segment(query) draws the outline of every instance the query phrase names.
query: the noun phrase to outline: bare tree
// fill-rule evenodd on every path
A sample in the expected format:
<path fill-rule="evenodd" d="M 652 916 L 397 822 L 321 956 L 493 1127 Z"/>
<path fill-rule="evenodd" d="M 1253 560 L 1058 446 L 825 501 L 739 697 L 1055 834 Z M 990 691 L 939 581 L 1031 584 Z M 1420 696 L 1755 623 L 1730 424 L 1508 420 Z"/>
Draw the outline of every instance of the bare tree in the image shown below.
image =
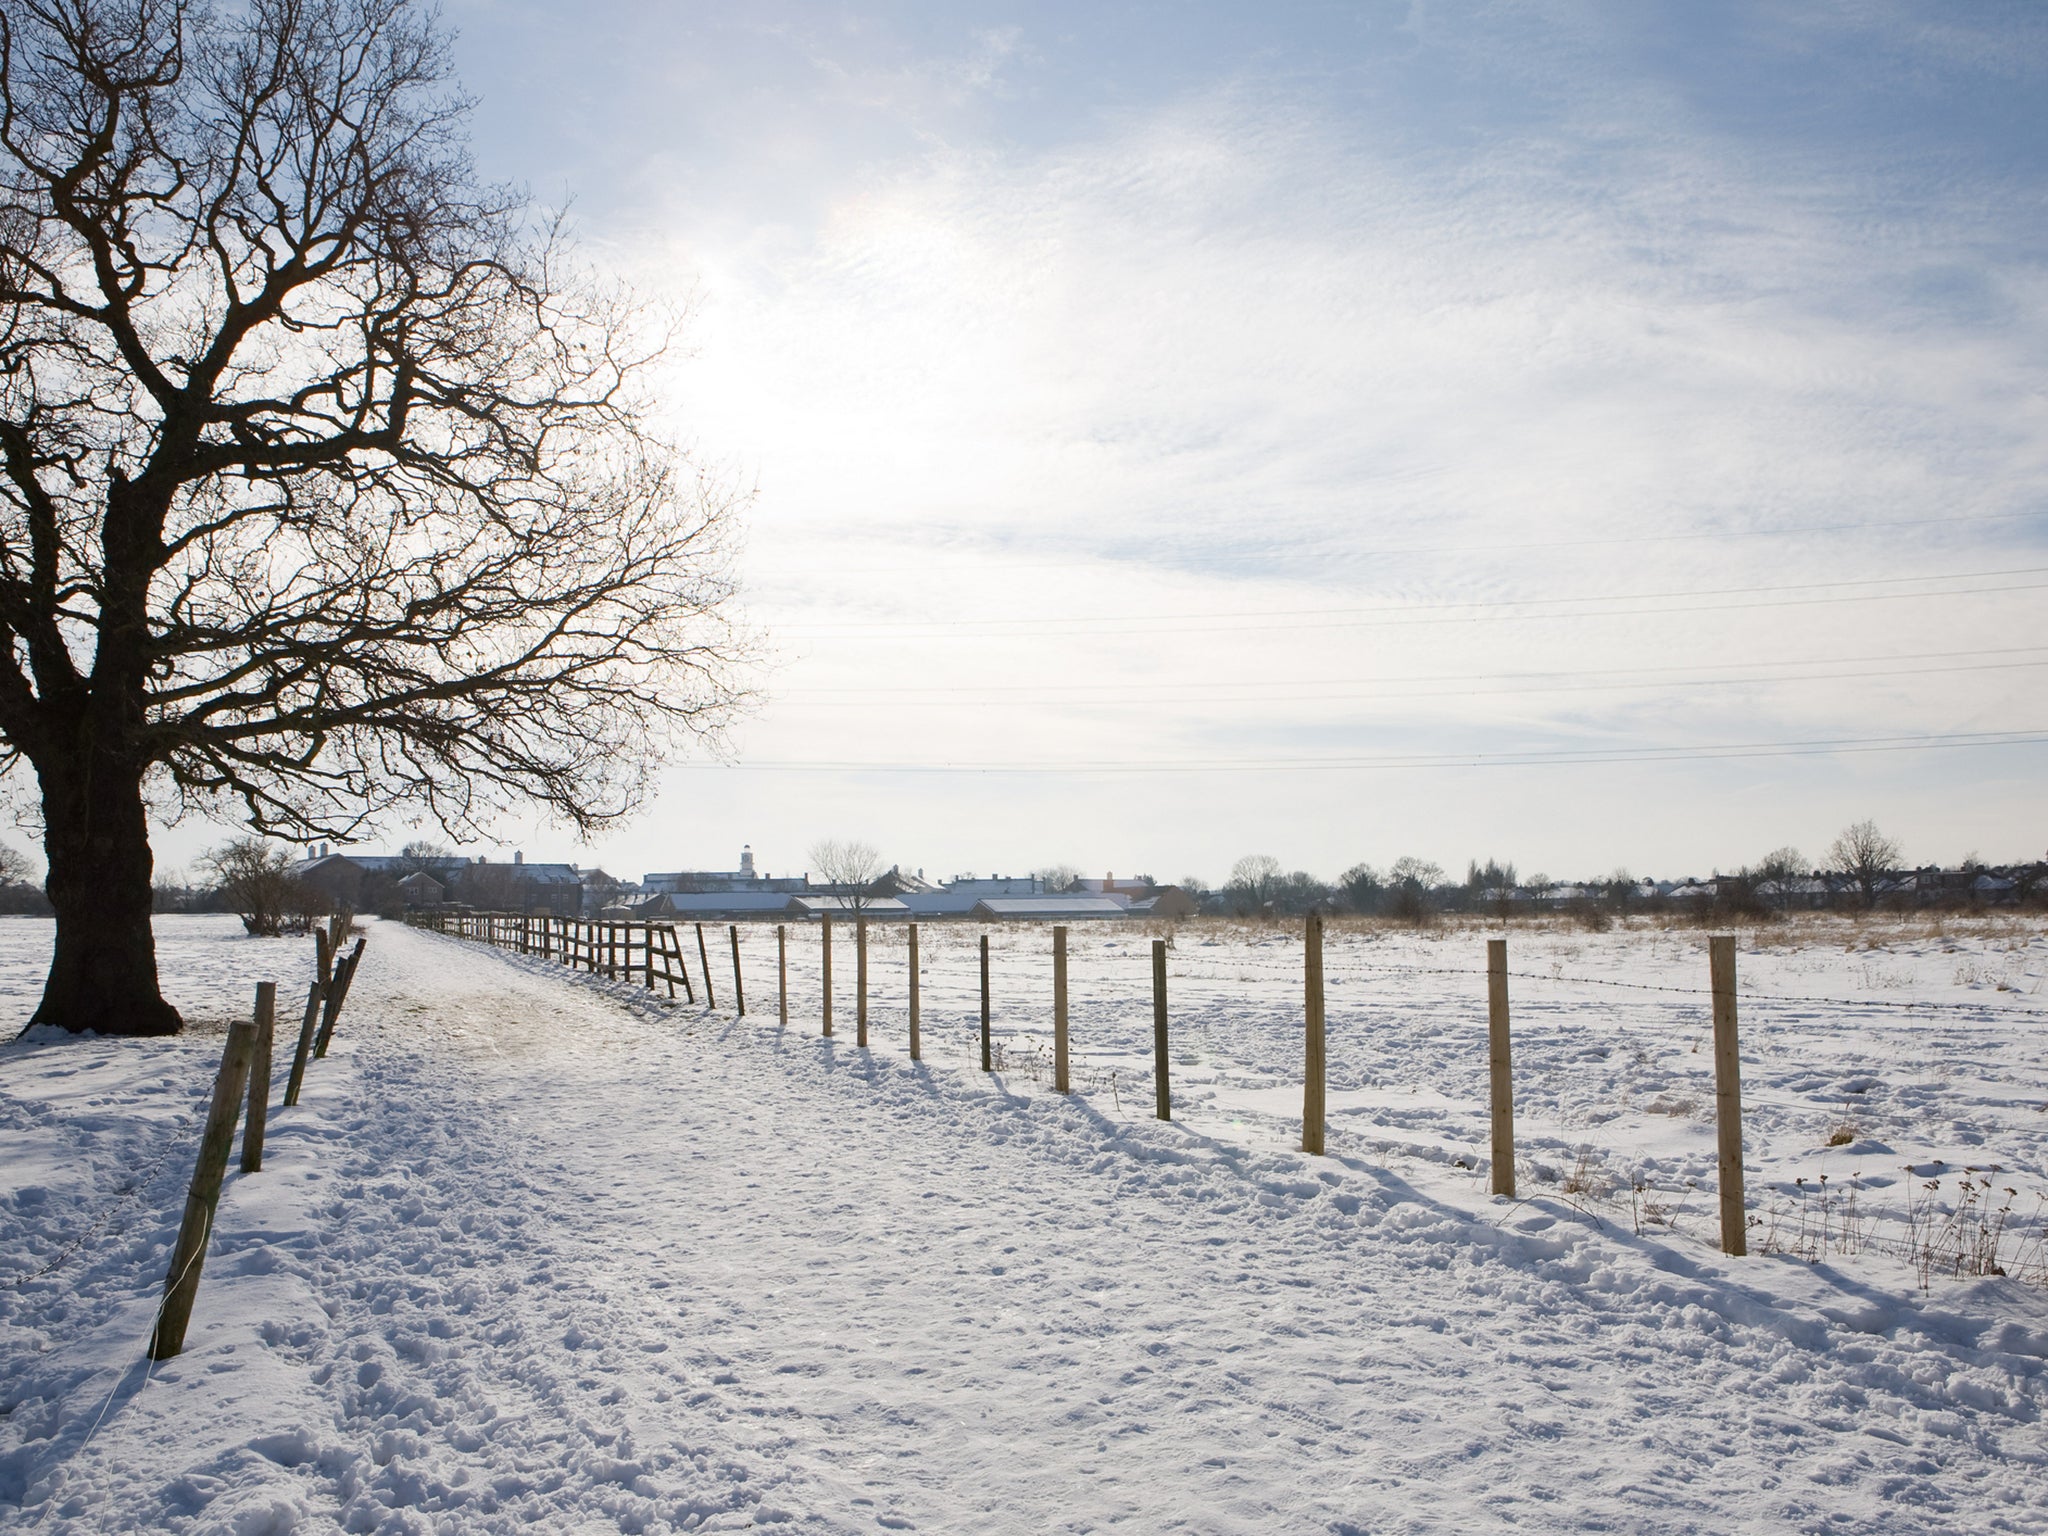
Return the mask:
<path fill-rule="evenodd" d="M 310 925 L 313 903 L 293 872 L 290 850 L 257 837 L 236 838 L 204 855 L 203 864 L 214 875 L 221 900 L 240 917 L 250 935 L 270 937 L 286 932 L 302 932 Z"/>
<path fill-rule="evenodd" d="M 396 808 L 422 809 L 458 837 L 526 801 L 587 832 L 635 808 L 664 754 L 723 726 L 737 702 L 726 532 L 735 506 L 648 430 L 634 380 L 666 338 L 638 342 L 626 302 L 573 269 L 554 225 L 534 219 L 521 195 L 477 181 L 464 142 L 466 112 L 432 14 L 405 0 L 8 0 L 0 14 L 0 751 L 38 777 L 57 938 L 37 1021 L 124 1034 L 172 1032 L 181 1021 L 160 994 L 149 924 L 151 864 L 145 798 L 236 816 L 293 842 L 348 835 Z"/>
<path fill-rule="evenodd" d="M 1271 904 L 1284 873 L 1284 866 L 1272 855 L 1260 854 L 1243 856 L 1233 865 L 1225 890 L 1234 908 L 1241 914 L 1255 914 L 1265 911 Z"/>
<path fill-rule="evenodd" d="M 519 865 L 501 862 L 476 862 L 464 866 L 455 874 L 455 894 L 460 901 L 480 911 L 524 911 L 529 890 Z"/>
<path fill-rule="evenodd" d="M 827 839 L 815 843 L 810 850 L 811 864 L 824 884 L 835 889 L 855 913 L 865 910 L 869 901 L 868 888 L 885 870 L 880 850 L 863 841 Z"/>
<path fill-rule="evenodd" d="M 1873 907 L 1883 880 L 1902 863 L 1902 851 L 1896 842 L 1882 834 L 1874 822 L 1866 819 L 1844 829 L 1829 846 L 1827 867 L 1847 879 L 1857 888 L 1865 907 Z"/>
<path fill-rule="evenodd" d="M 0 843 L 0 886 L 28 885 L 35 881 L 36 869 L 32 858 L 23 851 L 5 843 Z"/>
<path fill-rule="evenodd" d="M 1806 874 L 1805 862 L 1797 848 L 1787 845 L 1773 850 L 1763 858 L 1751 873 L 1757 894 L 1781 911 L 1789 906 L 1794 887 Z"/>
<path fill-rule="evenodd" d="M 1034 878 L 1038 880 L 1047 893 L 1064 894 L 1077 890 L 1082 877 L 1078 868 L 1067 864 L 1055 864 L 1034 871 Z"/>
<path fill-rule="evenodd" d="M 404 844 L 398 856 L 402 876 L 421 872 L 445 881 L 452 870 L 464 861 L 444 845 L 425 839 L 414 839 Z"/>
<path fill-rule="evenodd" d="M 1345 871 L 1339 878 L 1339 888 L 1352 911 L 1364 915 L 1371 915 L 1378 912 L 1386 893 L 1385 877 L 1370 864 L 1362 862 Z"/>
<path fill-rule="evenodd" d="M 1413 856 L 1404 856 L 1396 860 L 1389 872 L 1388 879 L 1391 906 L 1394 913 L 1418 927 L 1422 926 L 1434 909 L 1436 888 L 1444 881 L 1441 866 Z"/>
<path fill-rule="evenodd" d="M 1504 920 L 1513 912 L 1513 898 L 1517 883 L 1516 867 L 1512 861 L 1504 865 L 1490 857 L 1483 867 L 1474 860 L 1469 860 L 1466 881 L 1467 898 L 1474 910 L 1490 911 Z"/>

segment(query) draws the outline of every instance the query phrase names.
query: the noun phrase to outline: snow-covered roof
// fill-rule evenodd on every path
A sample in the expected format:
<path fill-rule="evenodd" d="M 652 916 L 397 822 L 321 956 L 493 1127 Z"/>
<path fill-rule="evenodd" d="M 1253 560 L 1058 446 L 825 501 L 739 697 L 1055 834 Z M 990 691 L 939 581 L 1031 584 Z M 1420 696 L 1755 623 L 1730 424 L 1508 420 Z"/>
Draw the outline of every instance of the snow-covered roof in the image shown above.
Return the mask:
<path fill-rule="evenodd" d="M 979 898 L 972 893 L 949 890 L 909 892 L 898 898 L 912 915 L 927 916 L 966 915 L 971 912 Z"/>
<path fill-rule="evenodd" d="M 663 907 L 679 916 L 721 913 L 779 913 L 789 911 L 793 901 L 789 893 L 771 891 L 729 891 L 696 893 L 667 893 L 651 898 L 659 911 Z"/>
<path fill-rule="evenodd" d="M 992 919 L 1035 920 L 1066 918 L 1121 918 L 1129 915 L 1126 902 L 1102 896 L 1062 895 L 1037 896 L 995 896 L 982 898 L 973 909 L 975 914 Z"/>
<path fill-rule="evenodd" d="M 855 898 L 833 895 L 800 896 L 788 898 L 788 908 L 794 915 L 817 916 L 887 918 L 909 917 L 910 911 L 903 901 L 892 897 L 868 897 L 856 903 Z"/>

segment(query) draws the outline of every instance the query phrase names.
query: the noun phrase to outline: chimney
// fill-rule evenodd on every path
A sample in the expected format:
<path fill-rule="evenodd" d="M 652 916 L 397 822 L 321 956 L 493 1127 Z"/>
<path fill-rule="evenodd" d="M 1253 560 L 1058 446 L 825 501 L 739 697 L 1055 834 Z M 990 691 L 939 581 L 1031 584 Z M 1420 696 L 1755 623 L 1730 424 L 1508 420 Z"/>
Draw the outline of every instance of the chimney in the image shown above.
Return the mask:
<path fill-rule="evenodd" d="M 523 865 L 523 850 L 515 850 L 513 860 L 514 865 Z"/>

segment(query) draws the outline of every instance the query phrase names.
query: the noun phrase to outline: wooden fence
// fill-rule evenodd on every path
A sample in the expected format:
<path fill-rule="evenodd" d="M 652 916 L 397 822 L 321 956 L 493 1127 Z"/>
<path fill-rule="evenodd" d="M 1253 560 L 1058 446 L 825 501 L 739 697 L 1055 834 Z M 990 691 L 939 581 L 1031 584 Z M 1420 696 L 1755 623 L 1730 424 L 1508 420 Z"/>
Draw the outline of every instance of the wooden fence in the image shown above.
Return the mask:
<path fill-rule="evenodd" d="M 697 986 L 690 973 L 676 924 L 624 919 L 582 919 L 539 914 L 449 913 L 410 915 L 407 920 L 411 925 L 560 963 L 569 968 L 608 979 L 642 982 L 648 991 L 665 988 L 667 997 L 697 1001 Z M 698 924 L 697 941 L 706 1004 L 715 1007 L 716 991 L 702 925 Z M 743 990 L 738 983 L 737 928 L 732 929 L 734 993 L 744 1013 Z"/>
<path fill-rule="evenodd" d="M 182 1351 L 198 1289 L 238 1118 L 244 1131 L 240 1170 L 246 1175 L 262 1171 L 273 1078 L 276 983 L 258 983 L 252 1019 L 232 1023 L 220 1063 L 149 1348 L 151 1360 L 171 1359 Z M 340 954 L 349 920 L 338 916 L 314 932 L 316 973 L 311 984 L 281 1106 L 297 1106 L 309 1061 L 325 1057 L 367 941 L 359 938 L 349 955 Z"/>
<path fill-rule="evenodd" d="M 611 979 L 642 980 L 650 991 L 661 981 L 672 999 L 679 984 L 690 1001 L 696 999 L 675 924 L 648 921 L 563 918 L 543 915 L 459 913 L 413 915 L 409 923 L 540 957 Z M 1723 1250 L 1735 1256 L 1746 1252 L 1734 939 L 1721 935 L 1710 940 Z M 1493 1193 L 1514 1197 L 1514 1121 L 1506 940 L 1487 942 L 1487 1030 Z M 1305 922 L 1303 958 L 1303 1104 L 1301 1149 L 1314 1156 L 1324 1154 L 1326 1126 L 1326 1020 L 1322 917 L 1312 913 Z M 1062 1094 L 1071 1091 L 1067 926 L 1054 925 L 1051 945 L 1053 1088 Z M 1171 1119 L 1167 973 L 1164 941 L 1154 941 L 1152 952 L 1156 1118 Z M 869 1009 L 867 923 L 856 922 L 856 1046 L 869 1046 Z M 980 1069 L 992 1071 L 988 935 L 980 935 Z M 829 916 L 821 926 L 821 1034 L 832 1036 L 832 926 Z M 918 924 L 908 925 L 912 1056 L 920 1057 L 919 1018 Z M 777 925 L 778 1017 L 789 1024 L 786 926 Z M 707 1006 L 717 1006 L 704 923 L 693 925 Z M 737 924 L 728 924 L 736 1013 L 745 1012 Z"/>

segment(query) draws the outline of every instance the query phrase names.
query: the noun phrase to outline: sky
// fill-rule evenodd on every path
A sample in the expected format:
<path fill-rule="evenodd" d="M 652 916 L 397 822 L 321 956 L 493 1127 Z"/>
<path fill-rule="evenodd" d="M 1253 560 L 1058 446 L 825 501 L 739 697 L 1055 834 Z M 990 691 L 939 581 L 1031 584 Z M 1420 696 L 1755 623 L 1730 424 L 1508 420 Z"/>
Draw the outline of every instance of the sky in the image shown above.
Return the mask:
<path fill-rule="evenodd" d="M 641 817 L 583 847 L 563 829 L 507 823 L 502 849 L 640 873 L 734 866 L 743 843 L 771 873 L 800 873 L 819 838 L 859 838 L 934 878 L 1047 866 L 1219 883 L 1250 852 L 1330 878 L 1360 861 L 1504 859 L 1552 876 L 1709 874 L 1791 843 L 1816 862 L 1845 823 L 1873 817 L 1916 862 L 2039 857 L 2048 844 L 2048 12 L 2034 3 L 1476 3 L 706 4 L 446 0 L 482 171 L 570 209 L 585 256 L 689 319 L 657 383 L 665 423 L 700 461 L 749 491 L 740 615 L 761 641 L 760 704 L 724 740 L 673 766 Z M 188 857 L 210 834 L 182 827 L 159 862 Z"/>

